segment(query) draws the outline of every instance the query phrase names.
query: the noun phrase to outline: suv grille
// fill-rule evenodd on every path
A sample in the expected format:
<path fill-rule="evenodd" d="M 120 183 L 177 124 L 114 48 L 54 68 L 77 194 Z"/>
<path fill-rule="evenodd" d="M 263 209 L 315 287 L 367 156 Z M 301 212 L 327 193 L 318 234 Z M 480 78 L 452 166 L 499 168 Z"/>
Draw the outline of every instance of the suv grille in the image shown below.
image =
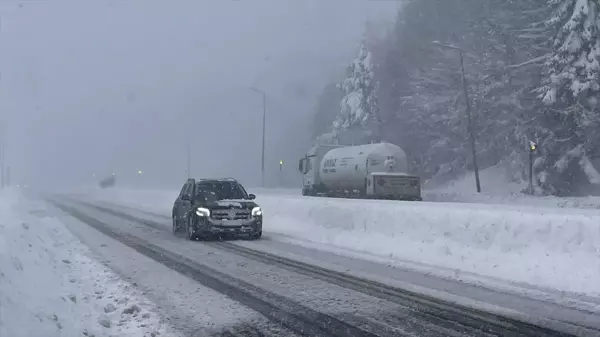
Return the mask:
<path fill-rule="evenodd" d="M 211 212 L 211 217 L 218 220 L 228 219 L 229 220 L 235 220 L 246 219 L 250 218 L 251 213 L 250 210 L 244 209 L 218 209 Z"/>

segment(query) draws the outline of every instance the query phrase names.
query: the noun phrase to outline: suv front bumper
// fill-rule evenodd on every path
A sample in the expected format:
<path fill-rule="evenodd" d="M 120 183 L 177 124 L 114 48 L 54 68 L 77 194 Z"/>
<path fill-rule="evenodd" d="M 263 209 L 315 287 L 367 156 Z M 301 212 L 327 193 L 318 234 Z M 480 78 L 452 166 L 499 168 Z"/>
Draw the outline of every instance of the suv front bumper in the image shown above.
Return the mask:
<path fill-rule="evenodd" d="M 262 230 L 262 216 L 256 216 L 248 219 L 230 220 L 219 220 L 208 217 L 196 217 L 193 226 L 194 231 L 196 234 L 201 236 L 206 235 L 223 236 L 246 235 L 252 235 L 260 233 Z"/>

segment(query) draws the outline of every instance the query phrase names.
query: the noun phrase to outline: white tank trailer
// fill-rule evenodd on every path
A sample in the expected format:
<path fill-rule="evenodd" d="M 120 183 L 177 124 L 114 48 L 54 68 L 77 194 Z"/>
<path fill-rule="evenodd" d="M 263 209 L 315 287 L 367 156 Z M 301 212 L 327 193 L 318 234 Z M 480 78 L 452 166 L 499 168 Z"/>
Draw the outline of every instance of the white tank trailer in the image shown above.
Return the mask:
<path fill-rule="evenodd" d="M 302 194 L 310 196 L 349 197 L 407 200 L 421 200 L 421 184 L 419 176 L 408 174 L 408 164 L 405 152 L 399 147 L 393 144 L 384 142 L 357 146 L 321 145 L 313 147 L 299 162 L 299 169 L 303 176 L 303 185 Z"/>

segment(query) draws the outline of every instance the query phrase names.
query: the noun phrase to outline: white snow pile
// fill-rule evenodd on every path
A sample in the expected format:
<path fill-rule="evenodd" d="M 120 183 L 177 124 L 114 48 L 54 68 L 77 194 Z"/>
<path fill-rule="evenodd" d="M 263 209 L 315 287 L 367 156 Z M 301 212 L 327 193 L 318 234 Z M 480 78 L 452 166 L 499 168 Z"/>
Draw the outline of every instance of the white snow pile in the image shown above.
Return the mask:
<path fill-rule="evenodd" d="M 89 252 L 58 220 L 49 216 L 43 203 L 27 199 L 16 191 L 5 190 L 0 193 L 0 336 L 20 337 L 85 336 L 142 336 L 146 337 L 171 336 L 152 306 L 133 285 L 125 282 L 107 268 L 87 256 Z"/>
<path fill-rule="evenodd" d="M 429 201 L 470 203 L 508 204 L 538 206 L 542 207 L 567 208 L 600 209 L 600 197 L 591 196 L 589 197 L 568 197 L 562 198 L 551 196 L 543 197 L 526 195 L 520 192 L 527 186 L 524 183 L 514 182 L 507 179 L 505 168 L 499 167 L 493 167 L 480 171 L 480 177 L 482 192 L 477 194 L 476 190 L 474 173 L 470 172 L 462 178 L 452 181 L 444 185 L 433 188 L 425 188 L 423 195 L 424 200 Z"/>
<path fill-rule="evenodd" d="M 341 200 L 314 198 L 261 196 L 259 201 L 267 217 L 265 231 L 279 233 L 315 242 L 386 257 L 469 272 L 511 281 L 516 281 L 568 291 L 600 295 L 600 214 L 572 214 L 544 209 L 526 208 L 500 208 L 495 206 L 442 203 L 418 203 L 412 202 Z"/>
<path fill-rule="evenodd" d="M 407 262 L 419 269 L 432 270 L 461 279 L 468 275 L 477 275 L 510 282 L 518 282 L 596 296 L 600 295 L 600 213 L 594 210 L 584 210 L 501 205 L 386 201 L 318 198 L 280 194 L 259 194 L 257 200 L 265 212 L 266 219 L 264 227 L 265 234 L 278 233 L 299 244 L 308 243 L 368 255 L 375 258 Z M 114 190 L 106 195 L 96 194 L 96 198 L 133 206 L 169 215 L 177 191 Z"/>

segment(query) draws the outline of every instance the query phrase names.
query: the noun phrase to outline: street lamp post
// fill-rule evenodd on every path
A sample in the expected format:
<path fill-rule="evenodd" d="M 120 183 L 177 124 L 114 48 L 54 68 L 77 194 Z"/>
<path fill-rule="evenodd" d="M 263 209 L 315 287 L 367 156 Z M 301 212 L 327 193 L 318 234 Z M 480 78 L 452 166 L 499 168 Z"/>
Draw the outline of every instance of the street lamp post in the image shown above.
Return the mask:
<path fill-rule="evenodd" d="M 266 116 L 266 112 L 267 96 L 265 92 L 261 90 L 254 87 L 249 87 L 249 89 L 254 91 L 260 94 L 262 94 L 263 100 L 263 105 L 262 128 L 262 142 L 261 165 L 261 186 L 264 187 L 265 185 L 265 134 Z"/>
<path fill-rule="evenodd" d="M 0 175 L 1 183 L 0 185 L 2 189 L 5 187 L 5 163 L 6 155 L 5 157 L 4 137 L 3 130 L 0 130 L 0 171 L 1 169 Z"/>
<path fill-rule="evenodd" d="M 279 183 L 280 187 L 283 187 L 284 181 L 283 175 L 283 171 L 282 169 L 285 161 L 281 160 L 279 162 Z"/>
<path fill-rule="evenodd" d="M 470 140 L 474 173 L 475 175 L 476 188 L 478 193 L 481 193 L 481 188 L 478 165 L 477 164 L 476 147 L 473 124 L 472 120 L 471 107 L 471 102 L 468 93 L 468 86 L 464 68 L 464 50 L 456 46 L 444 44 L 438 41 L 433 41 L 432 44 L 441 47 L 455 50 L 459 51 L 460 63 L 462 78 L 463 89 L 465 98 L 467 120 L 468 124 L 468 132 Z"/>
<path fill-rule="evenodd" d="M 189 136 L 186 136 L 185 142 L 186 150 L 186 160 L 187 160 L 186 164 L 186 168 L 187 178 L 190 179 L 191 177 L 191 147 L 190 140 Z"/>
<path fill-rule="evenodd" d="M 529 180 L 528 189 L 528 193 L 533 195 L 533 157 L 537 150 L 537 143 L 533 141 L 529 141 L 529 177 L 528 175 Z"/>

